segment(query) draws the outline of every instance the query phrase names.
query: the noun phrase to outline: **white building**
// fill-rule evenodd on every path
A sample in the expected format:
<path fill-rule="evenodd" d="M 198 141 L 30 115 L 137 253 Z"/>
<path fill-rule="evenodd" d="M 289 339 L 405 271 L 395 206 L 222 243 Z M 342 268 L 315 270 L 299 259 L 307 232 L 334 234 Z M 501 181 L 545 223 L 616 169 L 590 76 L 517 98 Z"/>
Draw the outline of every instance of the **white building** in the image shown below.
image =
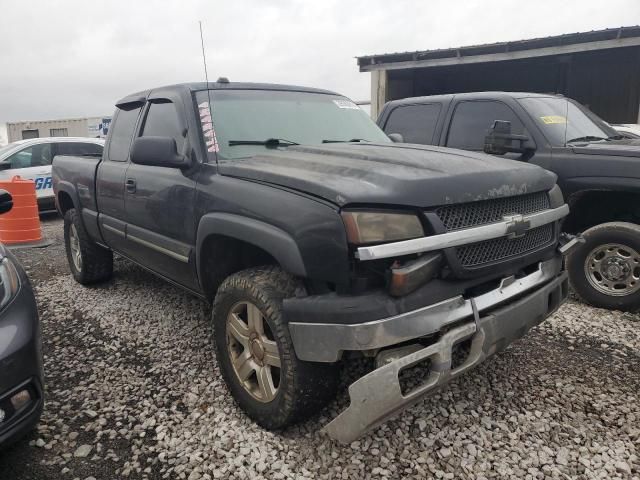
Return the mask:
<path fill-rule="evenodd" d="M 7 136 L 7 142 L 13 142 L 18 140 L 45 137 L 82 137 L 105 138 L 111 121 L 111 116 L 99 117 L 37 121 L 10 122 L 6 124 Z M 2 135 L 0 132 L 0 144 L 2 140 Z"/>

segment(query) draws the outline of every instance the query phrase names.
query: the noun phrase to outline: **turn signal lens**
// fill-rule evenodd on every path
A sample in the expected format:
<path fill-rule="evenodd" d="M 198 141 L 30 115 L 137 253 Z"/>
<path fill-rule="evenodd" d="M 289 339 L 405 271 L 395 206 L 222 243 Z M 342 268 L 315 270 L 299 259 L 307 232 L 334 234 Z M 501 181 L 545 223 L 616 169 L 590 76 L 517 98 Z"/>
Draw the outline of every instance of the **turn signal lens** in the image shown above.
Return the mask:
<path fill-rule="evenodd" d="M 16 411 L 31 401 L 31 396 L 28 390 L 22 390 L 12 396 L 10 400 L 13 406 Z"/>

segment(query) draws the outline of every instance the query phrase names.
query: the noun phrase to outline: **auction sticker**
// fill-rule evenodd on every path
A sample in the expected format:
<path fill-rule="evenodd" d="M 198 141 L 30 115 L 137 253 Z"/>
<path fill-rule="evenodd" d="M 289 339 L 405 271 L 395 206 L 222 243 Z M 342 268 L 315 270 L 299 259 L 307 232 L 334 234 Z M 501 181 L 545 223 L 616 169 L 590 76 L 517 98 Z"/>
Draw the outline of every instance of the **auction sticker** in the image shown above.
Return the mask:
<path fill-rule="evenodd" d="M 344 100 L 341 99 L 337 100 L 333 100 L 333 101 L 339 108 L 344 109 L 355 109 L 357 110 L 361 107 L 359 107 L 353 102 L 349 100 Z"/>
<path fill-rule="evenodd" d="M 565 116 L 553 115 L 549 115 L 551 116 L 541 116 L 540 118 L 544 124 L 566 124 L 567 120 Z"/>

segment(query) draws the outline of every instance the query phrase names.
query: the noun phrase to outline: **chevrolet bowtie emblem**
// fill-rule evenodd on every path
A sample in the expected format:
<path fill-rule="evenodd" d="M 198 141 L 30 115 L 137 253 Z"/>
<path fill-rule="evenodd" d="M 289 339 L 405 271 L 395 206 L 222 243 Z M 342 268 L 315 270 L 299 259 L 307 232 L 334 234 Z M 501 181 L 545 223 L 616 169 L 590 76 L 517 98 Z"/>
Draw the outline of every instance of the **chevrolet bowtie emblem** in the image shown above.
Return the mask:
<path fill-rule="evenodd" d="M 530 220 L 525 220 L 523 216 L 519 214 L 516 215 L 504 216 L 503 219 L 507 224 L 507 233 L 509 239 L 514 239 L 522 237 L 530 228 Z"/>

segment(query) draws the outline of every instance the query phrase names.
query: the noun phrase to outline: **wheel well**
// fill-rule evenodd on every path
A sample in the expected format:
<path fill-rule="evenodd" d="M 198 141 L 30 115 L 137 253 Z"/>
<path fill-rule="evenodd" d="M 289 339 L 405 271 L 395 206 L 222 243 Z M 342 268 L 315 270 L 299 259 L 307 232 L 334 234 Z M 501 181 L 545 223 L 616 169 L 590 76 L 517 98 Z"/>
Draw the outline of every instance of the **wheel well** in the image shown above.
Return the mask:
<path fill-rule="evenodd" d="M 266 265 L 279 265 L 275 258 L 265 250 L 250 243 L 234 238 L 221 235 L 211 235 L 206 238 L 201 247 L 200 266 L 200 272 L 203 289 L 208 298 L 212 300 L 218 288 L 225 278 L 234 273 L 248 268 Z"/>
<path fill-rule="evenodd" d="M 71 196 L 63 191 L 58 194 L 58 204 L 62 214 L 63 215 L 70 209 L 74 208 L 74 205 Z"/>
<path fill-rule="evenodd" d="M 640 224 L 640 194 L 627 192 L 599 191 L 585 191 L 573 195 L 568 201 L 571 212 L 563 226 L 563 230 L 572 233 L 578 233 L 601 223 L 619 221 Z"/>

